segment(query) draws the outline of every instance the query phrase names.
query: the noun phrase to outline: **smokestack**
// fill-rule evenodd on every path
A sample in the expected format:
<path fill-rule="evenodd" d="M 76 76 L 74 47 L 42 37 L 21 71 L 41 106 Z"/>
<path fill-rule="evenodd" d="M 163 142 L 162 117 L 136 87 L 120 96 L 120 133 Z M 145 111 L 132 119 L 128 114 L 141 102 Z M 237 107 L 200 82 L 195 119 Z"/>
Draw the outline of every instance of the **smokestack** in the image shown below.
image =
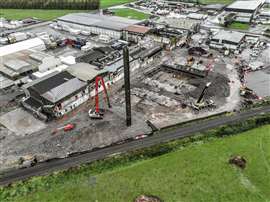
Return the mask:
<path fill-rule="evenodd" d="M 126 124 L 127 126 L 131 126 L 131 105 L 130 88 L 130 70 L 129 55 L 129 51 L 127 46 L 125 46 L 123 50 L 124 69 L 124 80 L 125 84 L 124 85 L 125 89 L 125 93 L 126 111 Z"/>

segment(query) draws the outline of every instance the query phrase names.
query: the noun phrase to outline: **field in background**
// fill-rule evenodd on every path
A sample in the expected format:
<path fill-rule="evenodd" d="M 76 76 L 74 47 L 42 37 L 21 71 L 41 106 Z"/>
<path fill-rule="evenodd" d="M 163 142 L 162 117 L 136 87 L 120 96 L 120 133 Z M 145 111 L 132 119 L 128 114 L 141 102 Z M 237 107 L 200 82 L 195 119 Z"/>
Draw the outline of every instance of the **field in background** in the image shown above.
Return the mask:
<path fill-rule="evenodd" d="M 13 202 L 32 202 L 36 201 L 45 202 L 55 202 L 62 201 L 71 202 L 75 201 L 86 202 L 93 202 L 97 201 L 108 202 L 116 201 L 121 202 L 133 201 L 135 197 L 141 194 L 149 194 L 158 196 L 165 201 L 197 201 L 248 202 L 254 202 L 269 201 L 270 197 L 270 134 L 269 136 L 270 125 L 269 125 L 234 136 L 211 140 L 209 143 L 196 142 L 175 152 L 170 153 L 153 159 L 141 161 L 128 166 L 113 169 L 113 170 L 94 176 L 92 171 L 81 173 L 68 174 L 64 176 L 60 183 L 56 183 L 25 197 L 14 198 Z M 245 171 L 228 164 L 228 159 L 233 155 L 241 155 L 245 157 L 247 161 L 247 166 Z"/>
<path fill-rule="evenodd" d="M 44 20 L 51 20 L 61 16 L 65 15 L 69 13 L 80 12 L 86 12 L 83 10 L 50 10 L 32 9 L 0 9 L 0 17 L 4 17 L 8 19 L 21 19 L 29 17 L 35 17 Z M 100 4 L 102 8 L 104 8 L 116 5 L 127 3 L 133 1 L 131 0 L 101 0 Z"/>
<path fill-rule="evenodd" d="M 199 0 L 200 3 L 205 4 L 229 4 L 233 2 L 235 0 Z"/>
<path fill-rule="evenodd" d="M 4 17 L 8 19 L 23 19 L 29 17 L 35 17 L 39 19 L 46 20 L 52 20 L 58 17 L 65 15 L 69 13 L 80 12 L 85 12 L 82 10 L 50 10 L 32 9 L 0 9 L 0 17 Z"/>
<path fill-rule="evenodd" d="M 101 0 L 100 4 L 101 8 L 105 8 L 117 5 L 119 5 L 127 3 L 134 1 L 135 0 Z"/>
<path fill-rule="evenodd" d="M 111 10 L 114 11 L 116 16 L 125 17 L 134 19 L 141 20 L 149 18 L 150 15 L 148 14 L 146 14 L 142 12 L 136 11 L 137 10 L 122 8 L 124 9 L 115 9 Z"/>

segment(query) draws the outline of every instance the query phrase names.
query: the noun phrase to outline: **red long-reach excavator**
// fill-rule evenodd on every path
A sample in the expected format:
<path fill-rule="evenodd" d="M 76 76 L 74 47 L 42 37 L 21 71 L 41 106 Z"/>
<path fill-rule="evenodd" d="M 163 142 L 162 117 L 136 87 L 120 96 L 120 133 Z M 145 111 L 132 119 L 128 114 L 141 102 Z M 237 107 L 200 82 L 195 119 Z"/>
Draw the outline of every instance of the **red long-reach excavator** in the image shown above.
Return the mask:
<path fill-rule="evenodd" d="M 97 76 L 95 80 L 95 107 L 94 109 L 90 109 L 88 113 L 89 113 L 89 117 L 92 119 L 103 119 L 104 114 L 102 109 L 99 108 L 99 84 L 101 83 L 106 100 L 107 103 L 109 108 L 111 108 L 111 106 L 107 90 L 103 77 L 99 76 Z"/>

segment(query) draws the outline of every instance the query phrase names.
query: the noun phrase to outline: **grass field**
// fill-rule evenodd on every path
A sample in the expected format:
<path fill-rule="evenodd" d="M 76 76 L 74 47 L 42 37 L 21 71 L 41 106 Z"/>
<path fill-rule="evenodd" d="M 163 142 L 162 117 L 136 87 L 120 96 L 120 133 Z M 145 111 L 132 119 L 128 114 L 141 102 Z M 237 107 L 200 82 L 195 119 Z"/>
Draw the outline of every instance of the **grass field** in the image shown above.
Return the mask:
<path fill-rule="evenodd" d="M 68 175 L 59 182 L 48 187 L 44 190 L 35 191 L 33 194 L 22 197 L 12 199 L 12 202 L 58 202 L 62 201 L 69 202 L 132 202 L 137 195 L 144 194 L 150 194 L 158 196 L 167 202 L 194 202 L 199 201 L 212 202 L 262 202 L 270 200 L 270 124 L 235 136 L 228 137 L 221 139 L 214 139 L 207 143 L 197 142 L 174 152 L 148 160 L 140 161 L 129 166 L 119 167 L 101 174 L 95 175 L 88 173 Z M 243 155 L 247 160 L 247 167 L 243 171 L 233 166 L 228 164 L 228 160 L 231 155 Z"/>
<path fill-rule="evenodd" d="M 85 12 L 82 10 L 53 10 L 25 9 L 0 9 L 0 17 L 4 17 L 8 19 L 21 19 L 29 17 L 35 17 L 44 20 L 51 20 L 61 16 L 65 15 L 69 13 L 80 12 Z M 101 7 L 104 8 L 116 5 L 127 3 L 133 1 L 131 0 L 101 0 Z"/>
<path fill-rule="evenodd" d="M 100 3 L 102 8 L 106 8 L 111 6 L 123 4 L 128 3 L 133 1 L 135 0 L 101 0 L 101 1 Z"/>
<path fill-rule="evenodd" d="M 229 4 L 233 2 L 235 0 L 199 0 L 200 3 L 205 4 Z"/>
<path fill-rule="evenodd" d="M 135 10 L 131 9 L 126 9 L 127 8 L 123 9 L 116 9 L 112 10 L 116 13 L 114 14 L 121 17 L 133 18 L 131 19 L 136 19 L 140 20 L 149 18 L 150 15 L 146 14 L 142 12 L 139 12 Z"/>
<path fill-rule="evenodd" d="M 0 9 L 0 17 L 4 17 L 8 19 L 23 19 L 29 17 L 35 17 L 39 19 L 46 20 L 51 20 L 61 16 L 65 15 L 69 13 L 78 12 L 84 12 L 80 10 L 49 10 L 31 9 Z"/>
<path fill-rule="evenodd" d="M 248 30 L 249 28 L 249 24 L 242 23 L 238 22 L 234 22 L 227 27 L 233 29 Z"/>

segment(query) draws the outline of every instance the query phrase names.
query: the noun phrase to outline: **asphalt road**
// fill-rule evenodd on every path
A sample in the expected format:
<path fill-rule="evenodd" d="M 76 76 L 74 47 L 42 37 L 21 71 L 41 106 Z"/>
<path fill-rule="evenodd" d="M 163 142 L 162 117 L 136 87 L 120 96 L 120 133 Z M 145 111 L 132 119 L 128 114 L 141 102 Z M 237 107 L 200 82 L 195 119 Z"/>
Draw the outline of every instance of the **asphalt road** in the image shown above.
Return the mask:
<path fill-rule="evenodd" d="M 158 144 L 194 135 L 194 133 L 203 131 L 217 127 L 225 124 L 229 124 L 245 120 L 257 115 L 268 113 L 270 113 L 270 106 L 265 106 L 267 107 L 263 107 L 239 113 L 233 116 L 227 116 L 209 120 L 201 121 L 198 123 L 194 123 L 188 126 L 178 128 L 164 132 L 142 139 L 108 147 L 104 148 L 94 151 L 63 159 L 58 159 L 47 162 L 40 163 L 33 167 L 21 169 L 10 171 L 4 174 L 0 178 L 0 185 L 7 185 L 13 182 L 27 179 L 31 177 L 41 175 L 45 175 L 50 173 L 54 171 L 65 169 L 79 165 L 85 163 L 89 163 L 98 160 L 102 159 L 110 155 L 148 147 Z"/>

